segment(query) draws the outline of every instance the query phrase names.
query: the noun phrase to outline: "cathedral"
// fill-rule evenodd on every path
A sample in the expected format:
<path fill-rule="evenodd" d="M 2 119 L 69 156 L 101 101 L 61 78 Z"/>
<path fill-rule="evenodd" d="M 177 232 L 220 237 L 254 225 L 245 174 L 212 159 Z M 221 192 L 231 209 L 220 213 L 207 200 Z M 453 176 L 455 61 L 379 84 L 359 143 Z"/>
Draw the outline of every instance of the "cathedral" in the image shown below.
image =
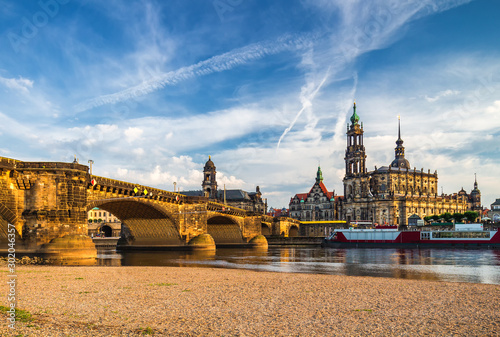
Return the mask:
<path fill-rule="evenodd" d="M 345 176 L 343 180 L 344 190 L 344 198 L 339 200 L 342 204 L 342 212 L 341 219 L 351 222 L 356 221 L 369 221 L 373 223 L 393 225 L 407 225 L 409 217 L 415 214 L 421 218 L 432 215 L 439 215 L 446 212 L 452 213 L 463 213 L 468 210 L 477 210 L 481 209 L 480 192 L 475 181 L 474 189 L 469 196 L 464 190 L 451 195 L 438 194 L 438 178 L 437 171 L 432 172 L 428 170 L 411 168 L 409 161 L 405 157 L 405 149 L 401 135 L 400 119 L 398 122 L 398 137 L 396 141 L 395 158 L 388 166 L 382 166 L 371 171 L 366 170 L 366 157 L 363 139 L 364 131 L 354 103 L 352 116 L 347 127 L 347 145 L 345 153 Z"/>
<path fill-rule="evenodd" d="M 316 181 L 308 193 L 300 193 L 291 198 L 289 205 L 290 217 L 303 221 L 321 221 L 344 220 L 349 223 L 356 222 L 368 222 L 373 224 L 403 226 L 408 225 L 408 218 L 422 219 L 427 216 L 438 215 L 445 213 L 463 213 L 470 210 L 482 213 L 481 196 L 476 179 L 474 183 L 474 188 L 469 195 L 464 189 L 451 195 L 438 194 L 438 176 L 436 171 L 412 168 L 409 162 L 405 157 L 405 149 L 401 135 L 401 124 L 398 118 L 398 136 L 396 142 L 394 160 L 387 166 L 375 167 L 374 171 L 368 171 L 366 167 L 366 153 L 363 139 L 364 131 L 354 103 L 353 113 L 347 126 L 347 141 L 345 155 L 345 175 L 343 179 L 344 196 L 335 196 L 335 192 L 329 192 L 324 185 L 321 170 L 318 166 Z"/>
<path fill-rule="evenodd" d="M 249 211 L 261 214 L 265 214 L 267 207 L 263 199 L 258 185 L 255 192 L 247 192 L 240 189 L 220 190 L 218 188 L 216 176 L 216 168 L 210 156 L 204 167 L 202 185 L 202 190 L 194 191 L 182 191 L 178 193 L 189 196 L 203 196 L 212 201 L 225 204 L 229 206 L 240 208 Z"/>

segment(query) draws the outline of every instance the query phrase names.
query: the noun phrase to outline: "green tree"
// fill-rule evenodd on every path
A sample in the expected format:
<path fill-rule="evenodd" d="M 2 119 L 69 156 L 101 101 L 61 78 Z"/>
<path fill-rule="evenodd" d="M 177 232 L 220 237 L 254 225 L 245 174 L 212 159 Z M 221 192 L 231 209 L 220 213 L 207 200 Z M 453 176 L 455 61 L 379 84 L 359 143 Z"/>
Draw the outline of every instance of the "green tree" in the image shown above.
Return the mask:
<path fill-rule="evenodd" d="M 462 220 L 464 217 L 465 216 L 461 213 L 454 213 L 452 216 L 452 217 L 455 221 L 455 223 L 462 222 Z"/>
<path fill-rule="evenodd" d="M 446 212 L 442 214 L 441 213 L 440 218 L 443 218 L 444 222 L 450 222 L 452 218 L 452 214 L 448 212 Z"/>
<path fill-rule="evenodd" d="M 438 215 L 433 215 L 431 216 L 434 221 L 438 221 L 440 218 L 440 216 Z"/>
<path fill-rule="evenodd" d="M 464 213 L 464 217 L 466 217 L 468 222 L 474 222 L 478 216 L 478 212 L 472 211 L 467 211 Z"/>

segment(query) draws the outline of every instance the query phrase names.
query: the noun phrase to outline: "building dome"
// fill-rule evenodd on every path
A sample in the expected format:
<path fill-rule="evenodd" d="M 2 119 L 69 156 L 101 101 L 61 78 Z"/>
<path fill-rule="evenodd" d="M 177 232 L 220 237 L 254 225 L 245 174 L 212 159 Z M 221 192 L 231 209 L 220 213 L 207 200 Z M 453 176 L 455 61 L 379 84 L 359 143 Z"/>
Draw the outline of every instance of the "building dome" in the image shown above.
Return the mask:
<path fill-rule="evenodd" d="M 353 108 L 353 114 L 350 119 L 352 124 L 353 125 L 357 124 L 360 118 L 359 117 L 356 112 L 356 104 L 354 101 Z"/>
<path fill-rule="evenodd" d="M 211 160 L 211 158 L 209 155 L 209 159 L 206 163 L 204 167 L 205 172 L 206 171 L 211 170 L 213 169 L 214 171 L 215 169 L 216 168 L 214 164 Z"/>
<path fill-rule="evenodd" d="M 390 165 L 391 167 L 395 168 L 399 168 L 410 169 L 410 165 L 408 159 L 407 161 L 404 157 L 400 157 L 395 159 L 394 159 Z"/>

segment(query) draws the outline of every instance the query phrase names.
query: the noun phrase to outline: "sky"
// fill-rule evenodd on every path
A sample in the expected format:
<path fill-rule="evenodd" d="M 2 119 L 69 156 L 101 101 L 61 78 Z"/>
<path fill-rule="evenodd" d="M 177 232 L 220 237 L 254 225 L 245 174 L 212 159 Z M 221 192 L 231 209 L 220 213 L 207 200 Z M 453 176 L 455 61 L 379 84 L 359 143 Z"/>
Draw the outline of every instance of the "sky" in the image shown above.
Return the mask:
<path fill-rule="evenodd" d="M 203 167 L 209 154 L 217 167 L 218 188 L 253 190 L 259 186 L 270 207 L 286 207 L 293 195 L 310 191 L 320 164 L 327 189 L 342 196 L 345 167 L 346 128 L 354 100 L 363 126 L 368 171 L 393 161 L 398 119 L 401 115 L 401 133 L 411 167 L 438 172 L 439 190 L 447 194 L 473 189 L 475 173 L 485 208 L 500 197 L 500 25 L 498 21 L 499 0 L 280 0 L 78 1 L 70 0 L 0 1 L 0 156 L 26 161 L 72 162 L 75 155 L 82 164 L 94 161 L 92 174 L 169 190 L 197 190 L 201 189 Z"/>

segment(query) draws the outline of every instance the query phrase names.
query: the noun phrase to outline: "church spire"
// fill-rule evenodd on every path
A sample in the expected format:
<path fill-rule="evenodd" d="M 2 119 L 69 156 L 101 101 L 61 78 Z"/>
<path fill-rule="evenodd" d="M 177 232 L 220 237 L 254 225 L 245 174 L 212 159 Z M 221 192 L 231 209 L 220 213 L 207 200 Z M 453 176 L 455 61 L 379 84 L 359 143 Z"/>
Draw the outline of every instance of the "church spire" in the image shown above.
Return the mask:
<path fill-rule="evenodd" d="M 399 114 L 398 117 L 398 138 L 396 142 L 397 146 L 397 148 L 401 148 L 403 152 L 402 153 L 402 154 L 404 158 L 404 153 L 403 140 L 401 138 L 400 118 Z M 397 157 L 397 152 L 396 155 Z"/>
<path fill-rule="evenodd" d="M 400 123 L 400 117 L 398 114 L 398 140 L 401 140 Z"/>
<path fill-rule="evenodd" d="M 395 158 L 391 164 L 392 165 L 389 166 L 397 168 L 395 167 L 410 169 L 410 165 L 408 161 L 408 160 L 405 159 L 405 149 L 403 145 L 403 141 L 401 137 L 400 116 L 398 116 L 398 138 L 396 142 L 397 145 L 395 149 Z"/>
<path fill-rule="evenodd" d="M 317 183 L 321 183 L 323 180 L 322 172 L 320 166 L 318 166 L 318 168 L 316 180 Z"/>
<path fill-rule="evenodd" d="M 356 104 L 354 100 L 353 109 L 353 114 L 350 119 L 352 124 L 353 125 L 357 124 L 360 118 L 359 117 L 356 113 Z"/>

